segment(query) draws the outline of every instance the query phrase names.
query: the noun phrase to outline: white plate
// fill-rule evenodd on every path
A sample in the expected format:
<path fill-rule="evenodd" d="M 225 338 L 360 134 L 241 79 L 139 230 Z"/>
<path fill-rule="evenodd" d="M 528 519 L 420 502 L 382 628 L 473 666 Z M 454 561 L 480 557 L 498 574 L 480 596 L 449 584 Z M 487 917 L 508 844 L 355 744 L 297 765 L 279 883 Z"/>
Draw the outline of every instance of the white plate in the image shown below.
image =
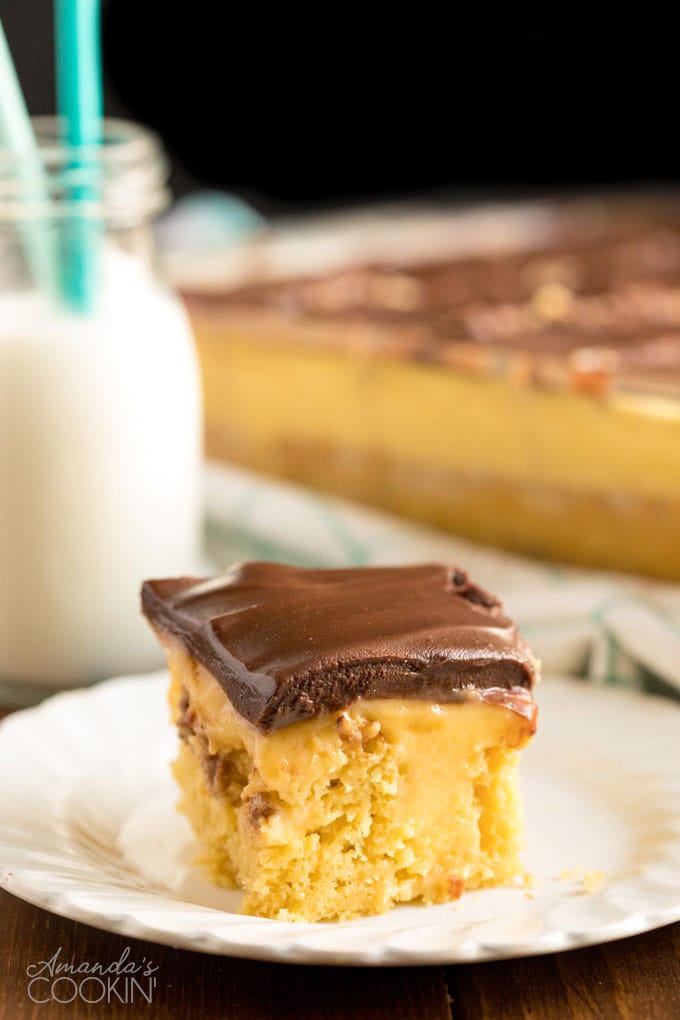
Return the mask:
<path fill-rule="evenodd" d="M 127 935 L 212 953 L 296 963 L 387 965 L 475 961 L 545 953 L 621 938 L 680 919 L 680 780 L 677 767 L 680 744 L 680 710 L 672 703 L 619 690 L 548 678 L 539 691 L 541 714 L 538 736 L 525 753 L 523 767 L 527 820 L 527 865 L 537 878 L 534 889 L 497 889 L 466 893 L 458 903 L 432 907 L 412 906 L 357 921 L 327 924 L 288 923 L 238 915 L 239 894 L 213 888 L 188 863 L 195 846 L 187 824 L 173 809 L 175 793 L 167 767 L 177 741 L 167 721 L 166 675 L 116 679 L 87 690 L 58 695 L 37 708 L 13 715 L 0 726 L 0 883 L 13 894 L 63 916 Z M 585 889 L 603 881 L 594 893 Z"/>

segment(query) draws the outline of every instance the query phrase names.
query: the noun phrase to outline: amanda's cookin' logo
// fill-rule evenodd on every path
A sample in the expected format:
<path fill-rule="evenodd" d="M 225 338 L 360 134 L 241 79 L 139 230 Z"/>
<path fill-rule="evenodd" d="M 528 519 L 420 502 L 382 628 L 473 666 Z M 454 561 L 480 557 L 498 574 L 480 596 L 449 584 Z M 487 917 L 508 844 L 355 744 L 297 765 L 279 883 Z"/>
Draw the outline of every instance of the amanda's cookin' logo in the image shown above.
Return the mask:
<path fill-rule="evenodd" d="M 79 1000 L 91 1004 L 109 1003 L 115 1001 L 126 1004 L 144 1001 L 151 1004 L 156 984 L 156 972 L 160 969 L 144 956 L 139 963 L 131 958 L 131 950 L 128 945 L 123 951 L 119 959 L 107 964 L 96 962 L 66 962 L 61 960 L 62 947 L 58 948 L 50 959 L 31 964 L 25 969 L 28 979 L 27 993 L 32 1002 L 39 1004 L 54 1002 L 66 1004 Z"/>

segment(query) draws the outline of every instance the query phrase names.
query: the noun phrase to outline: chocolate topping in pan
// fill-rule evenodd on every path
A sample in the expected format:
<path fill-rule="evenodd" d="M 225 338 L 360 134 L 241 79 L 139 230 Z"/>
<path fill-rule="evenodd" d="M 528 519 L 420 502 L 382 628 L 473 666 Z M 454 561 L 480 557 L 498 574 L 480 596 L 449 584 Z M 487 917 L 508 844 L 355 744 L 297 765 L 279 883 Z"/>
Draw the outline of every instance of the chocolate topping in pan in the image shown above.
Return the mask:
<path fill-rule="evenodd" d="M 349 261 L 344 267 L 318 275 L 273 281 L 261 280 L 216 290 L 187 287 L 184 296 L 197 318 L 248 326 L 244 336 L 276 338 L 282 330 L 292 329 L 295 344 L 331 344 L 487 374 L 523 373 L 545 386 L 571 386 L 583 390 L 583 363 L 598 361 L 597 384 L 584 387 L 594 395 L 616 381 L 627 389 L 642 378 L 657 391 L 677 390 L 680 373 L 680 202 L 631 199 L 626 203 L 606 202 L 569 223 L 568 207 L 553 206 L 554 225 L 540 244 L 504 250 L 441 254 L 414 261 L 374 262 Z"/>
<path fill-rule="evenodd" d="M 312 570 L 267 563 L 247 563 L 213 579 L 183 578 L 147 581 L 142 588 L 142 610 L 158 632 L 174 634 L 218 680 L 238 712 L 264 732 L 345 707 L 358 698 L 412 698 L 450 702 L 476 695 L 531 716 L 534 708 L 530 692 L 536 673 L 531 655 L 497 599 L 470 581 L 465 571 L 437 565 L 348 569 Z"/>

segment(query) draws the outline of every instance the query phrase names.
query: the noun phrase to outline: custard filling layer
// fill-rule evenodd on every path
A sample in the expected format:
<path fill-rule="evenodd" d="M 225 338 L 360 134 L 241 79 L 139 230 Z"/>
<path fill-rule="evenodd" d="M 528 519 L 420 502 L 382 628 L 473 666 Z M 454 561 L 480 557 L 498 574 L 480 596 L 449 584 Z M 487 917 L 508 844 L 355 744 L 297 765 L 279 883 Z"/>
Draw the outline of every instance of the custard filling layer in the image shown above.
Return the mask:
<path fill-rule="evenodd" d="M 610 394 L 602 398 L 541 388 L 513 379 L 479 378 L 439 365 L 416 364 L 385 356 L 372 357 L 356 351 L 337 352 L 318 343 L 311 351 L 284 331 L 269 342 L 265 331 L 194 321 L 203 369 L 209 435 L 229 427 L 235 438 L 234 456 L 239 456 L 238 443 L 266 450 L 275 444 L 307 442 L 420 463 L 427 468 L 454 468 L 473 477 L 548 485 L 584 493 L 615 492 L 680 498 L 680 474 L 677 470 L 677 453 L 680 436 L 680 406 L 677 400 L 638 394 Z M 416 409 L 416 413 L 404 414 L 404 408 Z"/>

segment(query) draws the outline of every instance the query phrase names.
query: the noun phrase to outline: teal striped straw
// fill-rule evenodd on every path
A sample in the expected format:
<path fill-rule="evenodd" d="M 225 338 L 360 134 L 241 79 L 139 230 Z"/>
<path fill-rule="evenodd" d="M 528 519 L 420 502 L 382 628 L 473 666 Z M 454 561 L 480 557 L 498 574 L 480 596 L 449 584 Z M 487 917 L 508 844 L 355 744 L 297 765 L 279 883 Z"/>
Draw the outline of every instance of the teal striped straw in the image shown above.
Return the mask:
<path fill-rule="evenodd" d="M 55 0 L 55 27 L 58 111 L 62 121 L 62 143 L 74 150 L 66 172 L 76 178 L 80 170 L 86 179 L 70 188 L 68 194 L 74 204 L 96 201 L 99 197 L 96 179 L 97 163 L 92 160 L 92 151 L 102 141 L 102 120 L 103 112 L 100 31 L 100 0 Z M 83 313 L 92 311 L 97 297 L 102 225 L 86 215 L 78 217 L 77 210 L 65 226 L 64 245 L 60 278 L 61 297 L 71 309 Z"/>
<path fill-rule="evenodd" d="M 19 220 L 19 230 L 27 264 L 35 285 L 48 295 L 55 296 L 57 290 L 55 254 L 47 224 L 49 194 L 43 161 L 20 86 L 3 27 L 0 22 L 0 144 L 10 157 L 10 172 L 21 185 L 21 198 L 29 205 L 44 206 L 45 216 L 22 216 Z"/>

